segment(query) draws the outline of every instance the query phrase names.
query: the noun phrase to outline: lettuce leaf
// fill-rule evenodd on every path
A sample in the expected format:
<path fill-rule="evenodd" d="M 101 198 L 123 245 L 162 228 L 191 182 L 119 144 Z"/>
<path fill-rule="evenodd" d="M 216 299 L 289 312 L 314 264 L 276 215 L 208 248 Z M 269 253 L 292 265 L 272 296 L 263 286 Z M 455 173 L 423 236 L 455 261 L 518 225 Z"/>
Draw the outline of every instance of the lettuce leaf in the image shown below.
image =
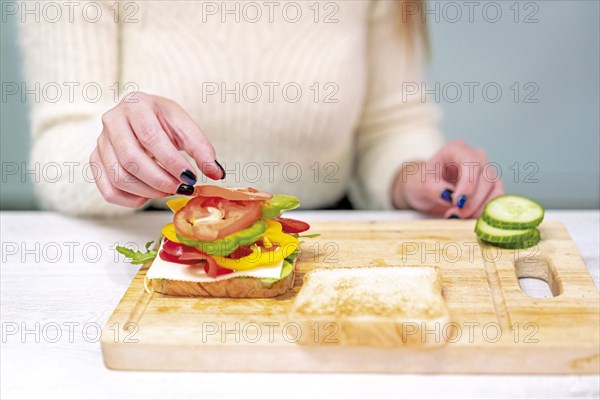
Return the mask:
<path fill-rule="evenodd" d="M 262 214 L 261 218 L 264 219 L 275 218 L 280 216 L 282 212 L 292 210 L 300 206 L 300 202 L 299 199 L 293 196 L 281 194 L 274 194 L 272 198 L 263 202 L 261 206 Z"/>
<path fill-rule="evenodd" d="M 260 278 L 260 281 L 264 284 L 269 286 L 284 278 L 286 278 L 289 274 L 293 272 L 294 262 L 297 257 L 299 253 L 298 248 L 294 252 L 284 259 L 283 263 L 283 267 L 279 278 Z"/>

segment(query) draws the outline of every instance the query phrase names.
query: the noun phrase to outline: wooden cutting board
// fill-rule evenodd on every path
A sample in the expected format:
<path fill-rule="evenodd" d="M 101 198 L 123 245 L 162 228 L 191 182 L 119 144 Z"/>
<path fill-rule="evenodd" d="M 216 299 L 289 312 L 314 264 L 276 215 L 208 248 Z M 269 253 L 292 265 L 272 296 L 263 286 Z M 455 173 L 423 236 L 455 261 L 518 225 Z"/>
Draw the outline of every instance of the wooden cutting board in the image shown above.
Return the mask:
<path fill-rule="evenodd" d="M 102 347 L 105 363 L 109 368 L 135 370 L 262 371 L 333 371 L 419 373 L 472 373 L 583 374 L 599 372 L 599 306 L 600 300 L 598 291 L 565 227 L 557 222 L 544 222 L 540 227 L 543 240 L 537 247 L 521 251 L 503 250 L 482 244 L 473 233 L 474 221 L 425 220 L 400 222 L 325 222 L 312 224 L 311 232 L 322 233 L 318 238 L 303 240 L 294 289 L 285 295 L 272 299 L 177 298 L 144 291 L 144 278 L 149 265 L 142 267 L 103 330 Z M 298 332 L 296 324 L 288 318 L 288 312 L 308 270 L 317 268 L 379 266 L 438 266 L 442 271 L 443 295 L 450 312 L 451 325 L 424 334 L 442 342 L 435 348 L 406 347 L 386 348 L 299 344 L 299 335 L 312 335 L 318 331 Z M 535 277 L 547 281 L 554 294 L 552 298 L 530 298 L 520 288 L 518 277 Z"/>

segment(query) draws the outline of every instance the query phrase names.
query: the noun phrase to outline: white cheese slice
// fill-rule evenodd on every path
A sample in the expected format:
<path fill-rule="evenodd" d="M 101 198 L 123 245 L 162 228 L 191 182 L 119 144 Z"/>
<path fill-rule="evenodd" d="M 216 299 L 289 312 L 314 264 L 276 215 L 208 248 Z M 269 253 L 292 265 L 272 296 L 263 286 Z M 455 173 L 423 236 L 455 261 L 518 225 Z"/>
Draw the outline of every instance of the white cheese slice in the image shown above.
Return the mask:
<path fill-rule="evenodd" d="M 157 255 L 146 274 L 148 279 L 164 279 L 193 282 L 212 282 L 230 279 L 238 277 L 273 278 L 277 279 L 280 278 L 283 265 L 283 260 L 273 265 L 259 267 L 245 271 L 236 271 L 229 274 L 219 276 L 215 278 L 210 277 L 205 273 L 204 268 L 192 265 L 180 264 L 163 260 Z M 158 253 L 162 248 L 163 244 L 162 241 Z"/>

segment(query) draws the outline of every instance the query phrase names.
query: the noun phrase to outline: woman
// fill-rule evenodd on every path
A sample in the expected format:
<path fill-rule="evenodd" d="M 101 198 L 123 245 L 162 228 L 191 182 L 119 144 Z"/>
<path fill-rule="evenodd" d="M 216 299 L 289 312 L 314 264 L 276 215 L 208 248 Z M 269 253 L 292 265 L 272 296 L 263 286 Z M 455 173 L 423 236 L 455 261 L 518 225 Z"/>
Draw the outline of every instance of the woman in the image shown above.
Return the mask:
<path fill-rule="evenodd" d="M 503 192 L 502 183 L 483 174 L 486 161 L 485 152 L 457 141 L 443 145 L 435 107 L 421 100 L 421 61 L 425 41 L 420 13 L 421 2 L 375 0 L 332 2 L 204 2 L 88 2 L 75 9 L 71 18 L 22 24 L 22 47 L 29 82 L 54 82 L 70 89 L 57 98 L 32 104 L 33 163 L 57 163 L 62 169 L 61 179 L 43 180 L 36 186 L 44 206 L 77 215 L 123 214 L 148 204 L 161 205 L 161 199 L 174 194 L 189 194 L 193 184 L 222 179 L 227 186 L 254 186 L 266 191 L 296 194 L 307 208 L 329 207 L 347 195 L 356 208 L 410 208 L 446 218 L 470 218 L 480 215 L 485 202 Z"/>

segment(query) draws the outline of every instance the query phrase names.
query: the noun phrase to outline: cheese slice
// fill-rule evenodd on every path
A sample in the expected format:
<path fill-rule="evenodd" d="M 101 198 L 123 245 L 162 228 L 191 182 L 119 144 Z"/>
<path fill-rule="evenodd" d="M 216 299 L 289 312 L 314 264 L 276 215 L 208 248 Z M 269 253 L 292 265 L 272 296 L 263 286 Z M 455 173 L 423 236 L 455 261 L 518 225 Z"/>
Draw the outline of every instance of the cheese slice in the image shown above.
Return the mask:
<path fill-rule="evenodd" d="M 283 260 L 272 265 L 258 267 L 250 270 L 242 271 L 236 271 L 229 274 L 219 276 L 215 278 L 209 277 L 205 272 L 203 266 L 198 266 L 175 263 L 163 260 L 157 255 L 146 274 L 148 279 L 165 279 L 181 281 L 196 282 L 213 282 L 231 279 L 237 277 L 273 278 L 276 279 L 280 278 L 283 265 Z M 163 244 L 161 240 L 161 244 L 158 253 L 162 250 Z"/>

